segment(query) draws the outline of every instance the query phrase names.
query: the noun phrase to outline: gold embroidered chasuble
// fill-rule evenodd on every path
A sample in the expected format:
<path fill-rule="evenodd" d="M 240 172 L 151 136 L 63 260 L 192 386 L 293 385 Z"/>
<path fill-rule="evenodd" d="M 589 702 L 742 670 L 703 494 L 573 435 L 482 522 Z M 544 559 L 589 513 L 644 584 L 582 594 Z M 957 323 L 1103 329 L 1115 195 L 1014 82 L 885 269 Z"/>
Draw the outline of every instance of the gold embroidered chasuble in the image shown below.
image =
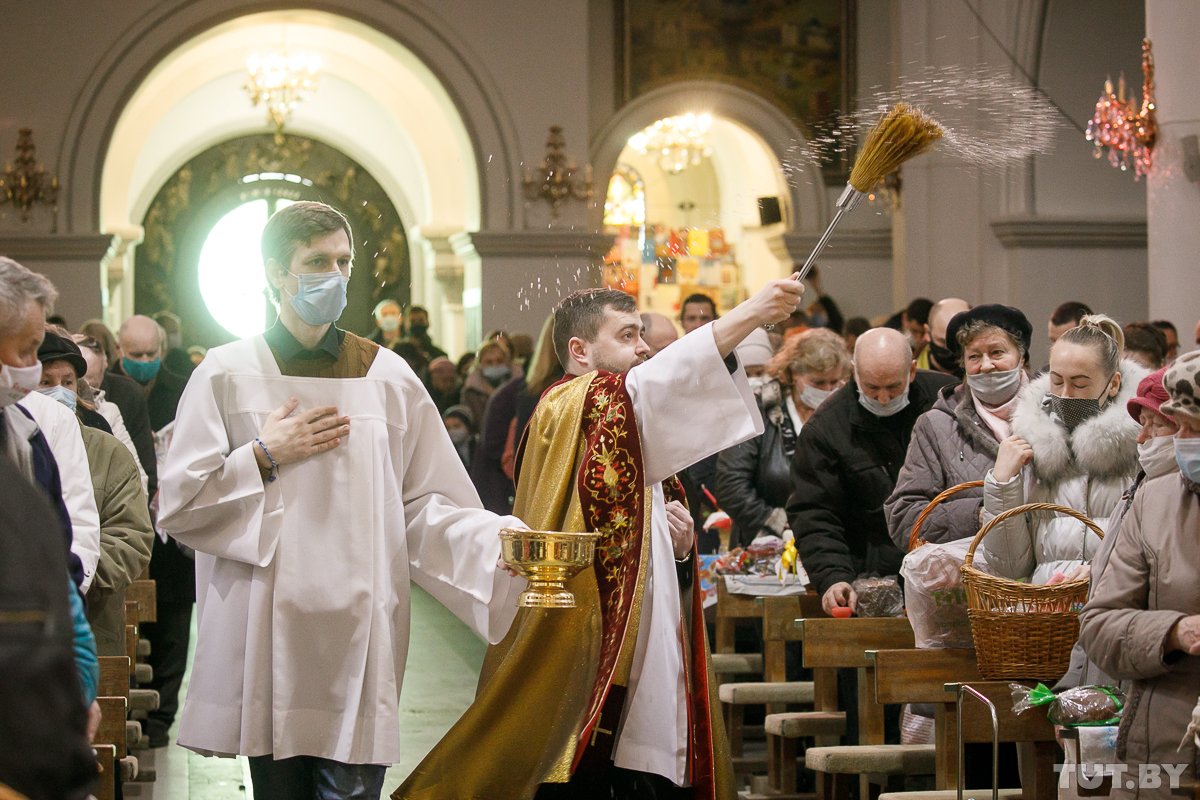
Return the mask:
<path fill-rule="evenodd" d="M 506 639 L 488 650 L 474 703 L 392 797 L 410 800 L 503 800 L 533 797 L 540 783 L 563 783 L 611 758 L 629 680 L 645 594 L 651 535 L 651 488 L 644 483 L 640 437 L 624 375 L 595 373 L 565 381 L 546 391 L 520 445 L 515 514 L 535 530 L 594 531 L 601 532 L 594 569 L 583 571 L 567 584 L 579 603 L 575 609 L 521 609 Z M 699 592 L 682 591 L 681 647 L 684 657 L 689 734 L 688 773 L 693 798 L 734 798 L 731 766 L 711 676 Z M 675 480 L 663 485 L 671 498 Z"/>

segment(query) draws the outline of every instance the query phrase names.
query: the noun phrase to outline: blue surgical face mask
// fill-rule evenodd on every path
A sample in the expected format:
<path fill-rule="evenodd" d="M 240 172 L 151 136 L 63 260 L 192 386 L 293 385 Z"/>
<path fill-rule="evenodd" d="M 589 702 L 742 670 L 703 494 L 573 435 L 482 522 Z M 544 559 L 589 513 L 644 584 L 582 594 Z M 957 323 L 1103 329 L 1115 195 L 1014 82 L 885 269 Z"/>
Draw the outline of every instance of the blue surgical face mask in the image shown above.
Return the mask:
<path fill-rule="evenodd" d="M 40 393 L 61 403 L 73 412 L 76 412 L 77 400 L 77 394 L 73 391 L 63 386 L 60 385 L 56 386 L 39 388 Z"/>
<path fill-rule="evenodd" d="M 485 379 L 494 385 L 498 385 L 509 378 L 511 374 L 511 369 L 507 366 L 503 365 L 483 366 L 481 371 Z"/>
<path fill-rule="evenodd" d="M 348 279 L 339 271 L 310 274 L 299 274 L 288 272 L 297 278 L 298 290 L 294 295 L 287 292 L 292 308 L 303 321 L 314 326 L 330 324 L 339 319 L 347 303 L 347 291 Z"/>
<path fill-rule="evenodd" d="M 161 367 L 161 359 L 157 358 L 150 361 L 140 361 L 126 357 L 122 359 L 122 368 L 126 375 L 138 382 L 144 384 L 148 383 L 156 377 Z"/>
<path fill-rule="evenodd" d="M 1180 438 L 1177 434 L 1174 439 L 1176 461 L 1182 474 L 1187 478 L 1195 483 L 1200 483 L 1200 438 Z"/>

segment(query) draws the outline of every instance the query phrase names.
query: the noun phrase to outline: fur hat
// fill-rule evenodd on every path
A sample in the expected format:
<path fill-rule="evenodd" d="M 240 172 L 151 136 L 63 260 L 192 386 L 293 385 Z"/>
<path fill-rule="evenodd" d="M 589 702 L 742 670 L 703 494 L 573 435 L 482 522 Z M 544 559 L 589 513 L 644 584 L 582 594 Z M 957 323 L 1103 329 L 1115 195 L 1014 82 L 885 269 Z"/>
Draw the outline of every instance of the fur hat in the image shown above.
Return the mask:
<path fill-rule="evenodd" d="M 1200 351 L 1193 351 L 1179 357 L 1166 371 L 1162 381 L 1170 399 L 1160 406 L 1160 413 L 1173 417 L 1185 416 L 1191 420 L 1200 422 Z"/>

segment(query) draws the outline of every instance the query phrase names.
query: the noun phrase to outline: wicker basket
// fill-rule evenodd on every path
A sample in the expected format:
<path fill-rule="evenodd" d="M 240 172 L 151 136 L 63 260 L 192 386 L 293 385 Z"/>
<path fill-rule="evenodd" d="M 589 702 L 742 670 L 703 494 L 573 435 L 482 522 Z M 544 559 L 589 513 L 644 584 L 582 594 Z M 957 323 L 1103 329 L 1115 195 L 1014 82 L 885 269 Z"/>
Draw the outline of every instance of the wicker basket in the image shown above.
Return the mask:
<path fill-rule="evenodd" d="M 1007 510 L 991 520 L 980 529 L 969 547 L 962 570 L 970 621 L 981 676 L 988 680 L 1014 679 L 1052 681 L 1059 679 L 1067 671 L 1071 651 L 1078 636 L 1078 610 L 1087 599 L 1090 578 L 1084 578 L 1052 585 L 1036 585 L 987 574 L 973 566 L 974 552 L 985 536 L 999 523 L 1022 514 L 1047 511 L 1074 517 L 1103 539 L 1103 532 L 1093 521 L 1072 508 L 1049 503 L 1031 503 Z"/>
<path fill-rule="evenodd" d="M 915 522 L 911 531 L 908 546 L 908 553 L 926 542 L 920 538 L 920 531 L 927 518 L 934 509 L 945 500 L 962 491 L 983 487 L 984 483 L 981 479 L 962 483 L 950 487 L 935 496 L 921 512 Z"/>

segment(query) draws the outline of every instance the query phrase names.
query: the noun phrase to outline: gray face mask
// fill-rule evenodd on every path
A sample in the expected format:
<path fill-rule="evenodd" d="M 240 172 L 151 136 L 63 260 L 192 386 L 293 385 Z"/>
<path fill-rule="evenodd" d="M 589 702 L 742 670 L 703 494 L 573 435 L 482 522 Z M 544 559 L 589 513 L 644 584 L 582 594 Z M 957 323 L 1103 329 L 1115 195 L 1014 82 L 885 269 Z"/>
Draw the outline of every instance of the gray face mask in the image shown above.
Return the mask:
<path fill-rule="evenodd" d="M 1000 372 L 982 373 L 974 375 L 967 375 L 966 379 L 972 394 L 985 404 L 996 406 L 1001 405 L 1012 399 L 1020 388 L 1022 377 L 1022 371 L 1020 367 L 1011 370 Z"/>
<path fill-rule="evenodd" d="M 872 415 L 883 418 L 894 416 L 904 410 L 910 404 L 909 394 L 910 382 L 906 382 L 903 392 L 885 404 L 880 402 L 869 396 L 859 388 L 859 403 Z"/>

